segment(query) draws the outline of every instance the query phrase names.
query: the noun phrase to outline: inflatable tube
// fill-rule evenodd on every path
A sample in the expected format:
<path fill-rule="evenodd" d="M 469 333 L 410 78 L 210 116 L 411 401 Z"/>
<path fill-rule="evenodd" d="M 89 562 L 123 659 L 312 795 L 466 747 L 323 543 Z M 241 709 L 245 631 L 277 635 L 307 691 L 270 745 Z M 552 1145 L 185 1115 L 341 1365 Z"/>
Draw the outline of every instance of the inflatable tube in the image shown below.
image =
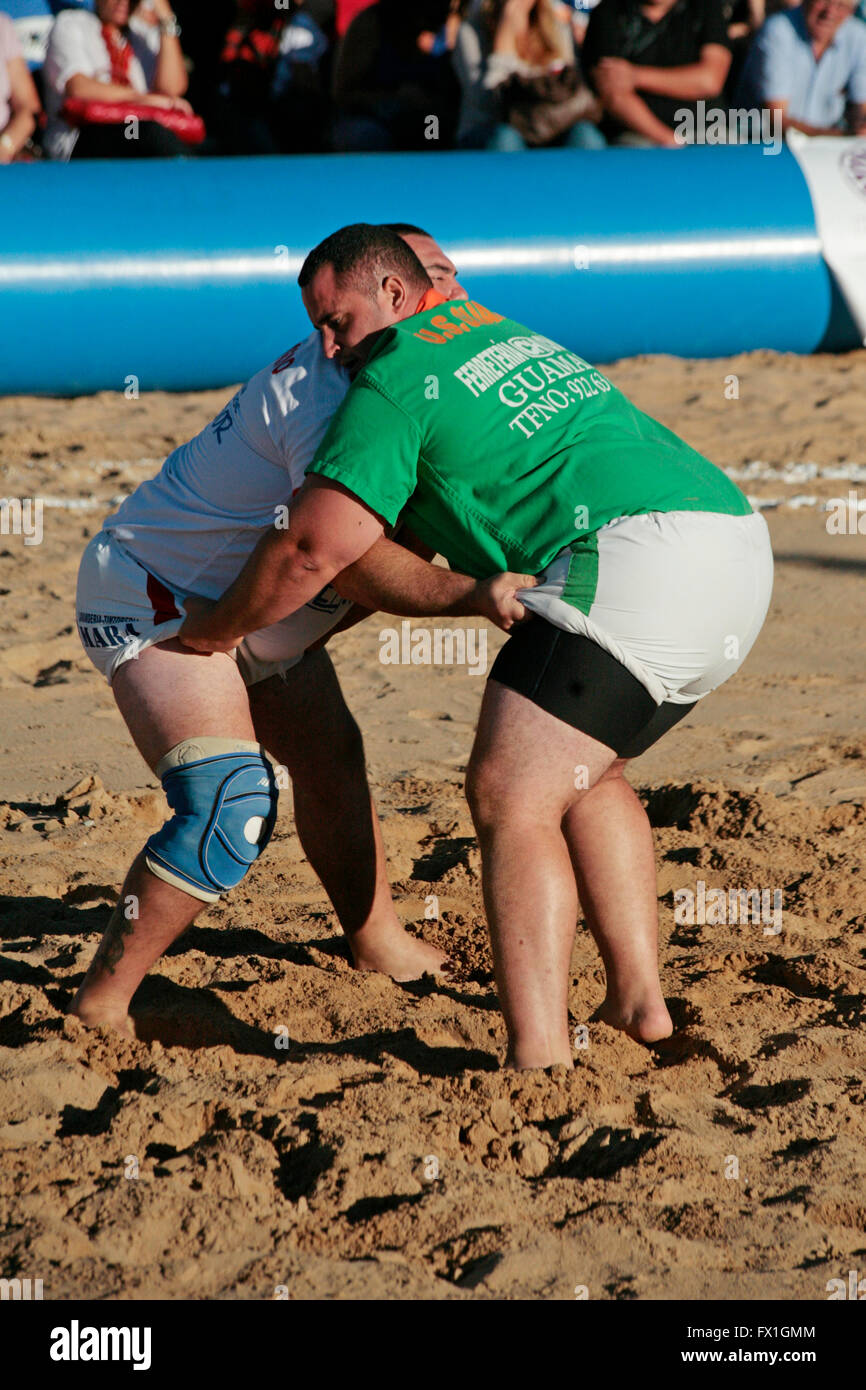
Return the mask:
<path fill-rule="evenodd" d="M 133 377 L 139 389 L 198 389 L 243 380 L 310 330 L 295 281 L 304 254 L 345 221 L 410 221 L 428 228 L 452 255 L 472 296 L 599 362 L 641 352 L 714 357 L 760 347 L 801 352 L 853 346 L 863 338 L 827 267 L 807 181 L 789 148 L 770 158 L 758 145 L 655 151 L 471 153 L 99 162 L 10 167 L 3 171 L 4 216 L 0 220 L 0 392 L 69 394 L 124 388 Z"/>

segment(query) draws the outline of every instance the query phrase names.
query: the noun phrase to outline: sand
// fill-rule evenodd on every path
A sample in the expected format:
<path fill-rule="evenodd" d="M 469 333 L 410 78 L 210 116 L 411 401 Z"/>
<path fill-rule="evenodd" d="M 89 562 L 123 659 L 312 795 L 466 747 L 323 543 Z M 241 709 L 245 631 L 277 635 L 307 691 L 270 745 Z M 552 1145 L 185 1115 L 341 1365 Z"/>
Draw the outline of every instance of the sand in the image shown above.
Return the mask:
<path fill-rule="evenodd" d="M 603 972 L 585 926 L 579 925 L 571 970 L 576 1069 L 517 1074 L 503 1070 L 504 1030 L 493 987 L 475 842 L 461 784 L 484 680 L 462 668 L 383 666 L 377 659 L 384 620 L 374 619 L 331 644 L 348 700 L 363 729 L 400 917 L 457 960 L 454 982 L 405 985 L 351 970 L 327 898 L 299 851 L 286 792 L 273 846 L 233 896 L 203 915 L 145 982 L 136 1000 L 154 1040 L 135 1043 L 64 1017 L 134 852 L 162 819 L 162 793 L 131 747 L 110 696 L 77 644 L 71 605 L 79 553 L 107 510 L 212 415 L 230 393 L 0 401 L 0 496 L 47 498 L 42 545 L 0 535 L 0 1229 L 0 1276 L 43 1278 L 45 1298 L 386 1298 L 827 1299 L 827 1281 L 865 1267 L 866 1001 L 866 735 L 863 692 L 865 536 L 828 534 L 826 502 L 866 483 L 866 353 L 805 358 L 761 352 L 709 363 L 650 356 L 612 365 L 610 374 L 635 400 L 727 468 L 764 507 L 778 557 L 774 601 L 763 635 L 742 671 L 630 769 L 656 830 L 664 987 L 677 1027 L 672 1041 L 648 1050 L 591 1018 L 603 995 Z M 677 922 L 674 893 L 700 886 L 781 893 L 782 921 Z"/>

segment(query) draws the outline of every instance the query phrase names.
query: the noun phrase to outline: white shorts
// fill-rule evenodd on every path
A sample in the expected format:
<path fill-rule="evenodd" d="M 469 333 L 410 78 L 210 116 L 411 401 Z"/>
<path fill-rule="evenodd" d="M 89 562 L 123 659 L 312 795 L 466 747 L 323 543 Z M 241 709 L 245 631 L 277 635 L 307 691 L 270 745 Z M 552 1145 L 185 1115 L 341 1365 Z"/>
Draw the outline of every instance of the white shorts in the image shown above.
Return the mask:
<path fill-rule="evenodd" d="M 766 522 L 759 512 L 738 516 L 706 512 L 653 512 L 615 519 L 597 532 L 597 574 L 584 554 L 573 559 L 571 550 L 562 551 L 539 578 L 539 587 L 519 592 L 523 604 L 558 628 L 588 637 L 626 667 L 657 701 L 688 704 L 707 695 L 736 671 L 754 644 L 768 611 L 773 585 L 773 556 Z M 583 607 L 574 606 L 574 590 L 583 588 Z M 561 597 L 569 582 L 572 603 Z M 575 584 L 575 568 L 582 569 L 582 578 Z"/>
<path fill-rule="evenodd" d="M 148 647 L 175 637 L 185 618 L 185 592 L 172 590 L 142 566 L 112 533 L 102 531 L 89 542 L 80 564 L 76 599 L 78 635 L 96 669 L 111 683 L 120 666 L 141 654 Z M 329 586 L 304 607 L 282 621 L 248 635 L 234 655 L 247 686 L 285 672 L 297 665 L 310 645 L 332 629 L 352 605 Z"/>

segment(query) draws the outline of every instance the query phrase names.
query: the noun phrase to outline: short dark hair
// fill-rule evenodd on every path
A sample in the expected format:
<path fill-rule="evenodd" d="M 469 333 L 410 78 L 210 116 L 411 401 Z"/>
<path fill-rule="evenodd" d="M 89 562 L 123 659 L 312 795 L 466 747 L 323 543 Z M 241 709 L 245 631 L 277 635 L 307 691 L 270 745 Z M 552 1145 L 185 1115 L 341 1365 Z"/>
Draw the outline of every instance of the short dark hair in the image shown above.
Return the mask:
<path fill-rule="evenodd" d="M 307 255 L 298 277 L 298 284 L 303 290 L 324 266 L 330 265 L 338 278 L 346 280 L 361 292 L 373 297 L 382 281 L 388 274 L 396 274 L 421 291 L 432 288 L 432 282 L 417 256 L 398 234 L 386 227 L 363 223 L 347 225 L 326 238 Z"/>
<path fill-rule="evenodd" d="M 415 225 L 403 222 L 395 222 L 380 225 L 401 236 L 409 235 L 413 235 L 425 237 L 433 239 L 430 233 L 423 229 Z"/>

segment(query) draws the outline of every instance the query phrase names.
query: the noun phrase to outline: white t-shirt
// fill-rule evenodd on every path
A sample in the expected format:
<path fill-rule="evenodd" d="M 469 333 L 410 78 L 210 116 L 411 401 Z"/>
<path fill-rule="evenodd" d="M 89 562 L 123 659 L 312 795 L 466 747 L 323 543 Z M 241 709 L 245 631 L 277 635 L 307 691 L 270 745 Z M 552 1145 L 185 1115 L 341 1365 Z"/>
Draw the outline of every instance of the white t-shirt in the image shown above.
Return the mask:
<path fill-rule="evenodd" d="M 66 10 L 59 14 L 51 30 L 43 71 L 46 110 L 48 118 L 43 145 L 49 157 L 58 160 L 69 160 L 79 133 L 60 118 L 59 113 L 66 98 L 66 84 L 74 74 L 79 73 L 105 83 L 111 83 L 111 60 L 101 30 L 101 22 L 95 14 L 85 10 Z M 129 72 L 129 85 L 142 94 L 149 92 L 154 79 L 161 41 L 160 29 L 133 17 L 129 27 L 129 40 L 133 51 Z"/>
<path fill-rule="evenodd" d="M 103 524 L 145 568 L 171 589 L 216 599 L 232 583 L 266 528 L 272 527 L 304 480 L 305 471 L 349 387 L 349 373 L 325 356 L 318 331 L 313 333 L 251 379 L 200 433 L 169 455 L 157 476 L 140 485 Z"/>

